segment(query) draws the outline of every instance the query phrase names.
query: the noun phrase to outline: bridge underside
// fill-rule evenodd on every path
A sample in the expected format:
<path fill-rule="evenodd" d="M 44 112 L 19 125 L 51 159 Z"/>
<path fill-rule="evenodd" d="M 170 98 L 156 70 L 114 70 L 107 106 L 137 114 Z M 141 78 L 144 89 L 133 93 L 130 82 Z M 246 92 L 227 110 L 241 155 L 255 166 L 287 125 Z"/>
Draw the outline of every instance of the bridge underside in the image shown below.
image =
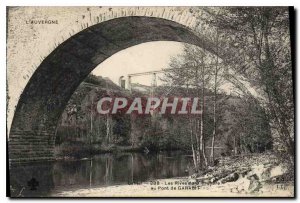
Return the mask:
<path fill-rule="evenodd" d="M 151 41 L 170 41 L 183 42 L 196 45 L 209 51 L 215 53 L 214 46 L 207 39 L 197 36 L 188 28 L 175 22 L 158 18 L 146 17 L 124 17 L 107 21 L 87 28 L 70 38 L 60 45 L 49 55 L 44 60 L 32 76 L 24 90 L 19 100 L 15 113 L 9 137 L 9 160 L 29 160 L 52 159 L 55 142 L 55 132 L 58 121 L 68 101 L 73 93 L 86 76 L 99 64 L 117 52 L 132 46 Z"/>

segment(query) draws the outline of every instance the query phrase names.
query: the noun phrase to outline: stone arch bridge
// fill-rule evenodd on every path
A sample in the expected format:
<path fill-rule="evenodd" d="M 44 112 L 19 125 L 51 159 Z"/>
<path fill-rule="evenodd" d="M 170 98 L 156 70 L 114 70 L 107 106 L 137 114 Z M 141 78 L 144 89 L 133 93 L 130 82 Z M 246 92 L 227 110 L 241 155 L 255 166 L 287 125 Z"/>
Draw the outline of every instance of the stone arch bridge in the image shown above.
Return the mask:
<path fill-rule="evenodd" d="M 123 8 L 115 7 L 111 8 L 105 7 L 17 7 L 8 9 L 7 73 L 8 85 L 8 121 L 9 159 L 13 161 L 52 159 L 55 140 L 54 136 L 58 120 L 72 94 L 85 77 L 99 64 L 117 52 L 132 46 L 151 41 L 171 41 L 182 42 L 197 45 L 216 55 L 216 46 L 201 33 L 201 27 L 188 7 L 177 8 L 171 7 L 133 7 Z"/>

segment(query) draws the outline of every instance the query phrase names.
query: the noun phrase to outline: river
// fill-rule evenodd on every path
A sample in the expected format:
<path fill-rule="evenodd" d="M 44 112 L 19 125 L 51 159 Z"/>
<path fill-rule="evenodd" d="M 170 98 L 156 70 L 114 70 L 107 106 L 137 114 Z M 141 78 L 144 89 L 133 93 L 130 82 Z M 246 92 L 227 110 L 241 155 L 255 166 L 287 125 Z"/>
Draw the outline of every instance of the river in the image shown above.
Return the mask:
<path fill-rule="evenodd" d="M 175 151 L 171 152 L 162 152 L 153 154 L 135 153 L 111 153 L 96 155 L 92 157 L 79 160 L 67 160 L 27 163 L 14 164 L 10 166 L 11 178 L 11 193 L 12 196 L 49 196 L 58 192 L 81 189 L 119 185 L 126 185 L 137 184 L 145 181 L 159 179 L 187 176 L 193 173 L 192 157 L 187 153 L 180 151 Z"/>

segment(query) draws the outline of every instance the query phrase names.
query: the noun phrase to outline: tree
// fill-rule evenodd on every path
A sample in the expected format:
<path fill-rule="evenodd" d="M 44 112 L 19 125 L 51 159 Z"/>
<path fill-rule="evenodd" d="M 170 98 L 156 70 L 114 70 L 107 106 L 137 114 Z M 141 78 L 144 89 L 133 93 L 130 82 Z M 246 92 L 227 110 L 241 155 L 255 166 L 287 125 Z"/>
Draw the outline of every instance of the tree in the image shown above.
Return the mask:
<path fill-rule="evenodd" d="M 205 124 L 206 108 L 205 97 L 207 93 L 207 89 L 210 84 L 211 76 L 211 69 L 206 65 L 211 63 L 212 57 L 211 55 L 201 48 L 189 45 L 185 46 L 184 54 L 178 58 L 172 60 L 170 66 L 171 70 L 166 70 L 165 76 L 163 80 L 169 84 L 175 84 L 180 87 L 187 87 L 188 92 L 190 87 L 196 89 L 196 96 L 200 98 L 200 108 L 202 113 L 198 116 L 193 118 L 189 117 L 190 132 L 191 146 L 193 154 L 194 160 L 195 168 L 200 169 L 204 166 L 208 166 L 208 161 L 206 156 L 205 147 L 205 131 L 207 131 Z"/>
<path fill-rule="evenodd" d="M 285 150 L 289 155 L 290 161 L 294 163 L 294 137 L 293 133 L 294 123 L 294 114 L 293 91 L 291 53 L 290 47 L 289 16 L 288 8 L 282 7 L 245 7 L 241 8 L 235 7 L 217 7 L 210 9 L 203 9 L 206 14 L 206 23 L 219 30 L 222 37 L 222 43 L 226 49 L 231 48 L 232 52 L 226 52 L 226 63 L 238 73 L 246 77 L 254 87 L 261 92 L 265 99 L 260 101 L 260 105 L 264 106 L 269 117 L 274 136 L 278 135 Z M 197 16 L 201 19 L 201 14 Z"/>

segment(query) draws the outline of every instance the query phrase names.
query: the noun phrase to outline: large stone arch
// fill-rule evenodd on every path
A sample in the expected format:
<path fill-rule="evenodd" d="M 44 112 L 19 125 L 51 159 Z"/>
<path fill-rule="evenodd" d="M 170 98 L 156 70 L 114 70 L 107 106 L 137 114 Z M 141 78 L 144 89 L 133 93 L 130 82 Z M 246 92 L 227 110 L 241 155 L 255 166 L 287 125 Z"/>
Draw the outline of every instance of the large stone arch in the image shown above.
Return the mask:
<path fill-rule="evenodd" d="M 9 84 L 8 88 L 7 121 L 7 128 L 9 133 L 12 121 L 12 118 L 20 96 L 32 75 L 44 59 L 64 41 L 88 27 L 116 18 L 134 16 L 143 16 L 160 18 L 170 20 L 186 26 L 193 30 L 197 30 L 201 29 L 202 34 L 205 27 L 200 24 L 193 15 L 191 11 L 191 7 L 100 7 L 92 6 L 94 7 L 8 7 L 7 12 L 8 19 L 7 24 L 7 80 Z M 39 21 L 50 21 L 50 24 Z"/>
<path fill-rule="evenodd" d="M 54 140 L 55 129 L 59 118 L 63 110 L 72 94 L 84 78 L 99 64 L 115 53 L 129 47 L 143 43 L 153 41 L 172 41 L 189 43 L 203 48 L 216 55 L 215 46 L 209 40 L 196 34 L 191 28 L 173 21 L 155 17 L 130 16 L 116 18 L 84 28 L 82 31 L 72 36 L 56 47 L 41 63 L 30 78 L 20 97 L 16 109 L 11 127 L 9 138 L 9 158 L 12 160 L 26 160 L 49 159 L 53 158 Z"/>

